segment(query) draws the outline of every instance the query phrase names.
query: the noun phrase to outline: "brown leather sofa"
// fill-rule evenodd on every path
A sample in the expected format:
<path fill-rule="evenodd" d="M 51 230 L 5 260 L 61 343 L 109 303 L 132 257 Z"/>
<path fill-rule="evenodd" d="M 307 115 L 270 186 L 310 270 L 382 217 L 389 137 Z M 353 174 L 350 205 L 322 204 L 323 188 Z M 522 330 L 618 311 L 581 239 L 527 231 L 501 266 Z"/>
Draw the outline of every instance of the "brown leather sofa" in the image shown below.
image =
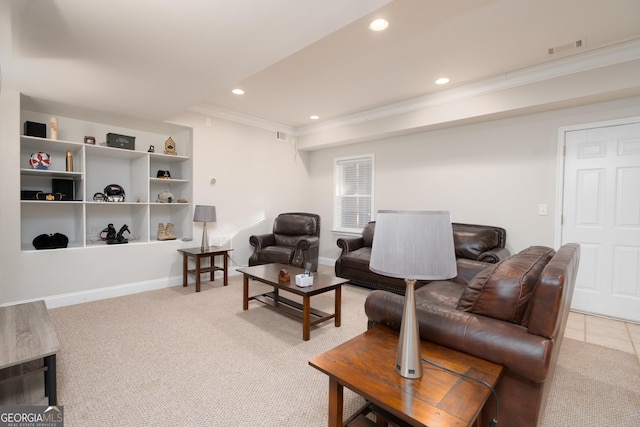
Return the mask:
<path fill-rule="evenodd" d="M 317 271 L 319 252 L 320 216 L 316 214 L 294 212 L 279 214 L 274 221 L 272 233 L 260 235 L 252 235 L 249 240 L 254 250 L 248 261 L 249 266 L 273 263 L 278 263 L 290 265 L 301 268 L 305 268 L 307 263 L 311 263 L 313 272 Z"/>
<path fill-rule="evenodd" d="M 570 307 L 580 256 L 580 247 L 576 244 L 566 244 L 556 251 L 547 247 L 533 246 L 493 266 L 477 269 L 477 265 L 464 265 L 456 278 L 448 281 L 434 281 L 416 290 L 415 297 L 421 338 L 505 366 L 496 388 L 499 404 L 498 425 L 504 427 L 535 427 L 544 411 Z M 404 300 L 402 296 L 388 292 L 375 290 L 365 300 L 365 311 L 368 317 L 368 328 L 380 324 L 399 330 L 401 322 Z M 487 426 L 495 414 L 495 397 L 491 396 L 486 405 L 480 425 Z"/>
<path fill-rule="evenodd" d="M 378 275 L 369 269 L 369 264 L 373 239 L 375 230 L 375 220 L 365 226 L 361 237 L 338 239 L 336 243 L 342 251 L 335 263 L 335 272 L 336 276 L 349 279 L 350 283 L 368 288 L 386 290 L 403 295 L 405 291 L 405 280 Z M 452 223 L 457 261 L 464 260 L 469 260 L 483 267 L 507 259 L 510 253 L 505 247 L 506 241 L 506 232 L 503 228 L 483 225 Z M 416 289 L 428 282 L 420 281 L 416 283 Z"/>

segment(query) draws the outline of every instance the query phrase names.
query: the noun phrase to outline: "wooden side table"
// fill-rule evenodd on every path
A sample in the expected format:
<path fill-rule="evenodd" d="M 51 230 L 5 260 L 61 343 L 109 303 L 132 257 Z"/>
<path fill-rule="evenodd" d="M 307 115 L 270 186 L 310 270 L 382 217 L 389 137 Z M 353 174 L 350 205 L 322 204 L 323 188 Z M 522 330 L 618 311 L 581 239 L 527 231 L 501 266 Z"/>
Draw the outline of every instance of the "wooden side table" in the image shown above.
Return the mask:
<path fill-rule="evenodd" d="M 203 250 L 199 247 L 195 248 L 177 249 L 183 256 L 183 286 L 187 287 L 188 283 L 187 278 L 189 274 L 195 275 L 196 292 L 200 292 L 201 288 L 201 274 L 209 272 L 211 281 L 214 281 L 216 271 L 223 271 L 223 285 L 228 286 L 228 252 L 233 249 L 218 247 L 211 247 L 207 250 Z M 223 267 L 219 267 L 215 265 L 215 256 L 223 256 Z M 188 269 L 188 260 L 191 256 L 195 262 L 195 268 L 191 270 Z M 201 261 L 204 258 L 210 259 L 209 266 L 201 267 Z"/>
<path fill-rule="evenodd" d="M 419 379 L 406 379 L 395 372 L 395 360 L 399 333 L 383 326 L 378 326 L 310 360 L 309 364 L 329 376 L 329 427 L 343 427 L 343 390 L 345 386 L 365 398 L 369 403 L 345 422 L 345 426 L 372 425 L 370 421 L 361 414 L 372 411 L 376 416 L 378 425 L 385 425 L 388 420 L 413 426 L 473 426 L 490 394 L 489 389 L 476 381 L 465 379 L 425 363 L 423 377 Z M 485 381 L 494 388 L 504 367 L 424 340 L 421 341 L 422 357 L 454 371 L 466 374 Z"/>

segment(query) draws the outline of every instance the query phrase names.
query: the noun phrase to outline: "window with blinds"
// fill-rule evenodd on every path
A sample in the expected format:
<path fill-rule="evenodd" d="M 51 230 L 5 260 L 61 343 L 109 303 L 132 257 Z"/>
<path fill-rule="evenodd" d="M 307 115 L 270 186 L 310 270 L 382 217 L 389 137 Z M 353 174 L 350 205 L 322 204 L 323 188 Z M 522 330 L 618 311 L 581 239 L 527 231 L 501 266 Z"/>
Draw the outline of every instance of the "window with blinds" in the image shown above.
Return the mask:
<path fill-rule="evenodd" d="M 367 155 L 341 158 L 335 159 L 334 168 L 335 196 L 334 201 L 334 231 L 351 232 L 361 232 L 365 225 L 371 220 L 373 212 L 373 169 L 374 157 L 372 153 Z"/>

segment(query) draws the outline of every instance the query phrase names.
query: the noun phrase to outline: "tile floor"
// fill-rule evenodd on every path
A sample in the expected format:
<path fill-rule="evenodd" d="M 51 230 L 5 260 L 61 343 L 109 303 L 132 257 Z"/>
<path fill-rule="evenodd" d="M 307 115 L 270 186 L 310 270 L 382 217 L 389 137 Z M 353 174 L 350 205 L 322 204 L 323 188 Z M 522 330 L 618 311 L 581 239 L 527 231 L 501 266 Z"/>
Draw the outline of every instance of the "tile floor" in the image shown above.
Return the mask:
<path fill-rule="evenodd" d="M 564 336 L 569 338 L 607 347 L 637 355 L 640 363 L 640 324 L 632 323 L 575 312 L 571 311 L 568 318 Z"/>

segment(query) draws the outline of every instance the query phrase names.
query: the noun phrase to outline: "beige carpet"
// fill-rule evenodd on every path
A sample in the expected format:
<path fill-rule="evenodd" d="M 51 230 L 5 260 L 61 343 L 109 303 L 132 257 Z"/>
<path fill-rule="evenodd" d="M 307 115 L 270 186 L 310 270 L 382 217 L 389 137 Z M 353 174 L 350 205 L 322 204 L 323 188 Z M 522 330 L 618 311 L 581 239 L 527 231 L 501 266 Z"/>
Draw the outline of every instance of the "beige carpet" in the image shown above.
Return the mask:
<path fill-rule="evenodd" d="M 201 293 L 195 294 L 193 284 L 186 288 L 178 287 L 50 310 L 61 346 L 59 358 L 59 403 L 65 407 L 65 426 L 326 426 L 328 378 L 307 364 L 309 359 L 364 331 L 367 325 L 362 305 L 369 291 L 351 286 L 343 287 L 343 326 L 336 329 L 331 321 L 312 328 L 310 341 L 303 342 L 300 322 L 252 302 L 248 311 L 242 311 L 242 288 L 240 276 L 233 276 L 228 287 L 219 286 L 219 281 L 203 284 Z M 640 426 L 638 361 L 631 355 L 566 339 L 543 426 Z M 349 415 L 364 402 L 361 398 L 345 389 L 345 416 Z M 312 297 L 312 306 L 332 312 L 333 293 Z M 266 289 L 263 285 L 251 281 L 251 290 Z"/>
<path fill-rule="evenodd" d="M 541 423 L 545 427 L 568 426 L 598 426 L 635 427 L 640 426 L 640 364 L 636 355 L 570 339 L 564 339 L 552 383 L 547 409 Z"/>

